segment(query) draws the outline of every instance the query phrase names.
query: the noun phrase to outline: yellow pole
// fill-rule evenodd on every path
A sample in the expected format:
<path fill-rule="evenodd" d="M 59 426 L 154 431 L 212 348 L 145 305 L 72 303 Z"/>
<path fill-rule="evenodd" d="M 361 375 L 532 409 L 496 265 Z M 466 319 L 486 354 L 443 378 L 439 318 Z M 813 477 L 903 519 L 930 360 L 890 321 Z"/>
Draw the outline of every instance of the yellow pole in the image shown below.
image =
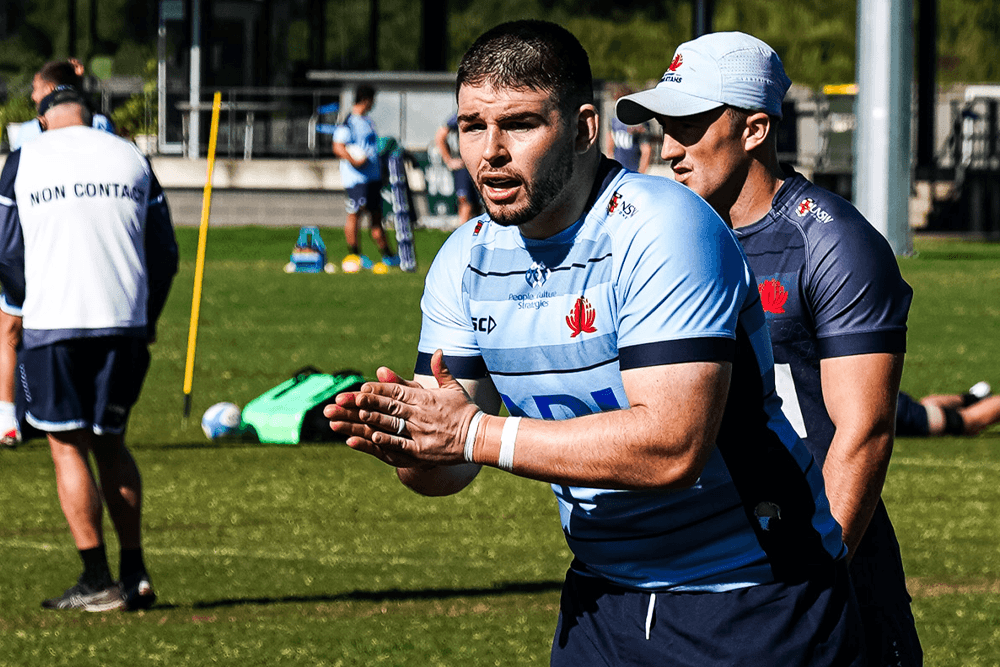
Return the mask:
<path fill-rule="evenodd" d="M 194 364 L 202 285 L 209 218 L 211 205 L 212 179 L 214 167 L 221 100 L 221 92 L 217 91 L 214 95 L 208 153 L 207 175 L 204 190 L 195 272 L 186 362 L 184 384 L 184 408 L 183 415 L 186 419 L 190 414 Z"/>

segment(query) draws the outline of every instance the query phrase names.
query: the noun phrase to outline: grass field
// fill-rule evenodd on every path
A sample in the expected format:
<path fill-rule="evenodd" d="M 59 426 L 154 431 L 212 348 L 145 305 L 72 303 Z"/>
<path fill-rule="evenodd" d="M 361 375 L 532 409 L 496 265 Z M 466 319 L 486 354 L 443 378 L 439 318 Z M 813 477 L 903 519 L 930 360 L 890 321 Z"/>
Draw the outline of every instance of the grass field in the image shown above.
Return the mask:
<path fill-rule="evenodd" d="M 341 446 L 265 446 L 234 442 L 209 443 L 200 432 L 199 417 L 210 404 L 227 399 L 241 405 L 309 363 L 327 371 L 354 367 L 370 377 L 381 363 L 409 373 L 414 362 L 423 274 L 284 275 L 295 229 L 212 229 L 209 241 L 191 420 L 182 420 L 182 389 L 197 230 L 178 229 L 183 264 L 164 314 L 145 391 L 134 412 L 129 439 L 145 479 L 144 542 L 161 603 L 146 613 L 93 615 L 42 612 L 38 602 L 72 584 L 80 566 L 57 501 L 47 447 L 39 440 L 0 454 L 0 665 L 479 665 L 546 665 L 560 587 L 569 560 L 549 487 L 487 469 L 472 487 L 452 498 L 424 499 L 400 487 L 389 467 Z M 884 496 L 900 540 L 928 665 L 999 665 L 1000 655 L 1000 432 L 995 428 L 974 439 L 898 440 Z M 996 348 L 1000 324 L 1000 245 L 917 239 L 917 256 L 900 260 L 905 277 L 915 290 L 903 387 L 914 394 L 963 390 L 982 378 L 1000 386 Z M 416 238 L 423 271 L 445 234 L 422 230 Z M 341 232 L 327 232 L 332 258 L 344 255 Z M 117 545 L 112 536 L 108 544 L 115 570 Z"/>

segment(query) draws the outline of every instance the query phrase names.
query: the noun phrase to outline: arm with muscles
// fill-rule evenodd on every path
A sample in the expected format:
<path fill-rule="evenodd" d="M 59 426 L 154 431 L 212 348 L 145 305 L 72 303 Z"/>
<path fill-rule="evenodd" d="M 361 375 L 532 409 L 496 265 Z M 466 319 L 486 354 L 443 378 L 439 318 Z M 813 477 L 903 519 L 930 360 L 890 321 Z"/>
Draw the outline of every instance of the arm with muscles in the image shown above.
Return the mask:
<path fill-rule="evenodd" d="M 854 554 L 878 503 L 889 463 L 894 439 L 896 401 L 903 365 L 903 354 L 878 353 L 828 358 L 820 360 L 823 397 L 828 413 L 836 429 L 823 469 L 826 488 L 832 513 L 843 528 L 843 539 L 848 548 L 850 558 Z"/>
<path fill-rule="evenodd" d="M 438 388 L 425 388 L 413 383 L 370 383 L 328 412 L 334 430 L 348 436 L 348 445 L 399 467 L 402 461 L 445 466 L 468 462 L 499 467 L 523 477 L 559 484 L 619 489 L 673 489 L 690 487 L 697 480 L 714 447 L 728 393 L 731 370 L 730 362 L 691 362 L 632 369 L 621 373 L 630 408 L 559 421 L 483 416 L 447 370 L 439 350 L 430 362 Z M 403 483 L 419 478 L 421 472 L 407 472 Z M 400 417 L 406 420 L 404 432 L 397 434 Z M 469 433 L 475 417 L 477 429 Z"/>

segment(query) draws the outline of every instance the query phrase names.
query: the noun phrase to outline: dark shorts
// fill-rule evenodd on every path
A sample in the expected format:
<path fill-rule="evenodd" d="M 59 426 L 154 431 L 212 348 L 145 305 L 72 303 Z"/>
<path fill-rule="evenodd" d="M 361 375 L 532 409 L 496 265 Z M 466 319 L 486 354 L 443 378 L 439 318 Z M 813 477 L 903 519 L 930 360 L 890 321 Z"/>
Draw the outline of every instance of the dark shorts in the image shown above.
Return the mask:
<path fill-rule="evenodd" d="M 562 593 L 560 615 L 550 659 L 552 667 L 573 667 L 639 665 L 669 665 L 676 667 L 811 665 L 816 666 L 865 666 L 863 631 L 846 568 L 843 563 L 831 564 L 829 570 L 802 584 L 777 583 L 720 593 L 657 592 L 653 612 L 649 617 L 651 594 L 612 586 L 606 581 L 569 572 Z"/>
<path fill-rule="evenodd" d="M 867 529 L 857 549 L 849 569 L 860 610 L 866 639 L 869 667 L 919 667 L 922 663 L 922 651 L 910 605 L 911 599 L 907 589 L 899 545 L 884 504 L 880 500 Z"/>
<path fill-rule="evenodd" d="M 929 436 L 929 427 L 927 411 L 925 407 L 906 393 L 899 392 L 897 400 L 896 425 L 896 436 Z"/>
<path fill-rule="evenodd" d="M 864 627 L 867 649 L 867 664 L 871 667 L 920 667 L 923 663 L 922 649 L 915 628 L 915 622 L 908 604 L 895 607 L 861 607 L 861 616 Z"/>
<path fill-rule="evenodd" d="M 452 172 L 454 180 L 455 190 L 456 197 L 465 199 L 474 203 L 479 201 L 478 192 L 472 178 L 467 169 L 462 168 Z"/>
<path fill-rule="evenodd" d="M 380 216 L 382 211 L 381 183 L 378 181 L 372 181 L 352 186 L 346 189 L 347 199 L 346 208 L 347 214 L 352 214 L 357 213 L 363 209 Z"/>
<path fill-rule="evenodd" d="M 68 340 L 37 348 L 20 350 L 18 369 L 25 403 L 27 423 L 44 432 L 60 432 L 90 428 L 95 434 L 115 434 L 124 432 L 131 409 L 138 397 L 149 366 L 149 356 L 146 340 L 130 337 L 106 337 Z"/>

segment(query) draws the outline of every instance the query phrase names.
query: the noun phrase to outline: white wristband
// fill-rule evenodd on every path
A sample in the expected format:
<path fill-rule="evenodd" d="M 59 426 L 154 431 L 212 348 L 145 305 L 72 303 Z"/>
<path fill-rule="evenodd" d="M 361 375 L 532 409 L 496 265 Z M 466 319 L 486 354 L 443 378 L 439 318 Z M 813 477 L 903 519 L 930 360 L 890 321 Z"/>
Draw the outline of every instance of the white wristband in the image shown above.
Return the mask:
<path fill-rule="evenodd" d="M 497 467 L 510 473 L 513 469 L 513 461 L 516 437 L 521 417 L 508 417 L 504 423 L 501 435 L 501 443 Z"/>
<path fill-rule="evenodd" d="M 470 423 L 465 442 L 463 457 L 466 462 L 473 463 L 473 451 L 478 428 L 481 420 L 485 414 L 481 409 L 473 417 Z"/>

